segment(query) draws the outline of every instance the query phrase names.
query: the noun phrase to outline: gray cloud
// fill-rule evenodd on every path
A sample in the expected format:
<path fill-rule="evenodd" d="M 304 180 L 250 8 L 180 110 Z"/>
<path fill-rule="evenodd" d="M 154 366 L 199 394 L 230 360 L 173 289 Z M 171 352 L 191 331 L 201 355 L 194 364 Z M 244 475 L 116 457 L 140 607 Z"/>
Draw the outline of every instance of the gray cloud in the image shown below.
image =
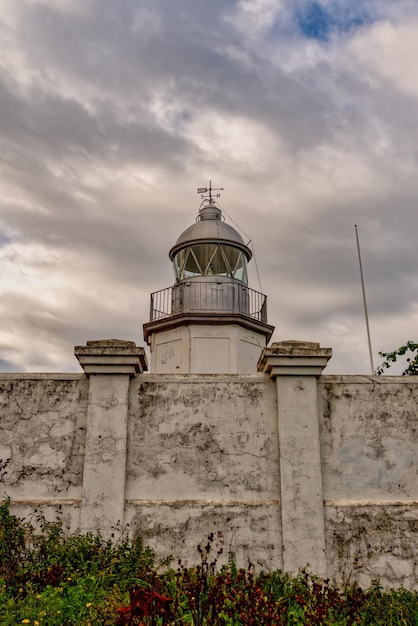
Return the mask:
<path fill-rule="evenodd" d="M 142 342 L 141 324 L 147 320 L 149 292 L 168 286 L 173 280 L 167 253 L 179 234 L 194 220 L 199 202 L 194 189 L 211 179 L 226 188 L 220 203 L 253 241 L 264 290 L 269 295 L 270 321 L 278 325 L 275 339 L 295 338 L 318 340 L 335 348 L 330 371 L 368 371 L 354 225 L 359 225 L 372 329 L 378 349 L 391 349 L 413 336 L 418 308 L 416 270 L 417 124 L 413 66 L 404 59 L 406 53 L 415 58 L 418 27 L 416 6 L 409 2 L 366 2 L 361 16 L 345 1 L 319 3 L 333 24 L 321 42 L 302 30 L 300 20 L 312 3 L 274 2 L 247 3 L 143 1 L 78 3 L 4 0 L 0 44 L 5 52 L 0 63 L 0 257 L 1 318 L 0 351 L 4 368 L 64 370 L 77 369 L 71 347 L 91 338 L 122 336 Z M 256 273 L 252 268 L 252 287 L 257 288 Z M 391 64 L 382 61 L 390 53 Z"/>

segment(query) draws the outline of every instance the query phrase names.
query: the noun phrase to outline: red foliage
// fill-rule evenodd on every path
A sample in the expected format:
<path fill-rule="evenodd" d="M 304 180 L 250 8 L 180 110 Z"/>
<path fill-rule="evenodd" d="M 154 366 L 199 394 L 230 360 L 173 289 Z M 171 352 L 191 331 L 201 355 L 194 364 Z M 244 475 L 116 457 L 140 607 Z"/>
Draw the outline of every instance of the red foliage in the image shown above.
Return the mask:
<path fill-rule="evenodd" d="M 134 586 L 131 591 L 130 604 L 128 607 L 122 607 L 117 610 L 119 615 L 116 623 L 118 626 L 144 623 L 138 621 L 147 616 L 155 616 L 159 615 L 170 619 L 170 613 L 169 606 L 171 599 L 163 596 L 155 591 L 151 590 L 150 591 L 143 589 L 138 586 Z M 167 623 L 165 619 L 162 623 Z"/>

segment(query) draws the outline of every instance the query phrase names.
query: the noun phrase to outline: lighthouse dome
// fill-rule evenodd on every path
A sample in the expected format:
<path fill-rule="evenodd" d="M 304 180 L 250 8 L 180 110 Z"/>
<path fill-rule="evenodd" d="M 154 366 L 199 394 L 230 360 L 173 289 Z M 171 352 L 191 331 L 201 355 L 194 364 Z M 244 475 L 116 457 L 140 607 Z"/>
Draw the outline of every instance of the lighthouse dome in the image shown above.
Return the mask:
<path fill-rule="evenodd" d="M 182 233 L 168 254 L 173 262 L 177 281 L 204 276 L 222 276 L 232 278 L 247 283 L 246 263 L 251 259 L 252 254 L 250 249 L 245 244 L 239 233 L 231 226 L 225 223 L 220 209 L 212 203 L 201 208 L 196 222 Z"/>
<path fill-rule="evenodd" d="M 175 245 L 170 252 L 170 257 L 172 260 L 172 253 L 177 250 L 179 246 L 186 245 L 193 241 L 206 240 L 220 240 L 227 241 L 232 244 L 236 244 L 241 247 L 246 248 L 248 261 L 251 257 L 251 251 L 246 247 L 242 238 L 238 232 L 224 221 L 221 210 L 214 205 L 204 206 L 199 212 L 198 220 L 191 226 L 186 229 L 179 237 Z"/>

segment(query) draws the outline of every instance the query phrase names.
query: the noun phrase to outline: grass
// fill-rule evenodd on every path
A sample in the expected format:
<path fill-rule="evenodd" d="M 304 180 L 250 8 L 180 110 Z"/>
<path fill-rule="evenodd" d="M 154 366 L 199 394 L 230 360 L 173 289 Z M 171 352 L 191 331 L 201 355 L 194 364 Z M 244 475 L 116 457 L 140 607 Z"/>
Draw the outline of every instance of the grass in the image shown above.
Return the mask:
<path fill-rule="evenodd" d="M 251 565 L 246 569 L 237 568 L 232 554 L 227 565 L 217 569 L 218 554 L 213 555 L 214 538 L 211 534 L 200 548 L 200 564 L 191 568 L 179 563 L 176 569 L 158 562 L 154 553 L 139 540 L 124 539 L 115 544 L 98 535 L 75 533 L 66 537 L 59 522 L 50 523 L 40 514 L 30 521 L 18 518 L 10 513 L 10 502 L 7 498 L 0 506 L 0 623 L 4 626 L 27 624 L 34 626 L 77 625 L 95 626 L 131 624 L 161 626 L 189 624 L 195 626 L 211 625 L 228 626 L 335 624 L 341 626 L 355 625 L 387 625 L 418 626 L 418 593 L 403 589 L 385 590 L 376 582 L 367 591 L 351 584 L 342 589 L 328 580 L 319 580 L 303 570 L 295 578 L 283 572 L 256 572 Z"/>

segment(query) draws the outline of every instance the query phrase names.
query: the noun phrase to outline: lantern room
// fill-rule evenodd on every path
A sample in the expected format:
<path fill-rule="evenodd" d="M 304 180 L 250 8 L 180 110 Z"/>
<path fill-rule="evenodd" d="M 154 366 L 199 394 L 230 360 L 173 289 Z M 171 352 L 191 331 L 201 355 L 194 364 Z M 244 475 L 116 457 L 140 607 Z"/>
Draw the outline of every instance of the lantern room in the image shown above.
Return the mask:
<path fill-rule="evenodd" d="M 221 276 L 233 278 L 247 284 L 248 280 L 246 264 L 250 260 L 252 255 L 250 249 L 246 246 L 238 233 L 231 227 L 225 223 L 220 209 L 212 204 L 200 209 L 196 224 L 188 228 L 178 239 L 175 246 L 171 250 L 169 255 L 174 265 L 176 281 L 203 276 Z"/>

